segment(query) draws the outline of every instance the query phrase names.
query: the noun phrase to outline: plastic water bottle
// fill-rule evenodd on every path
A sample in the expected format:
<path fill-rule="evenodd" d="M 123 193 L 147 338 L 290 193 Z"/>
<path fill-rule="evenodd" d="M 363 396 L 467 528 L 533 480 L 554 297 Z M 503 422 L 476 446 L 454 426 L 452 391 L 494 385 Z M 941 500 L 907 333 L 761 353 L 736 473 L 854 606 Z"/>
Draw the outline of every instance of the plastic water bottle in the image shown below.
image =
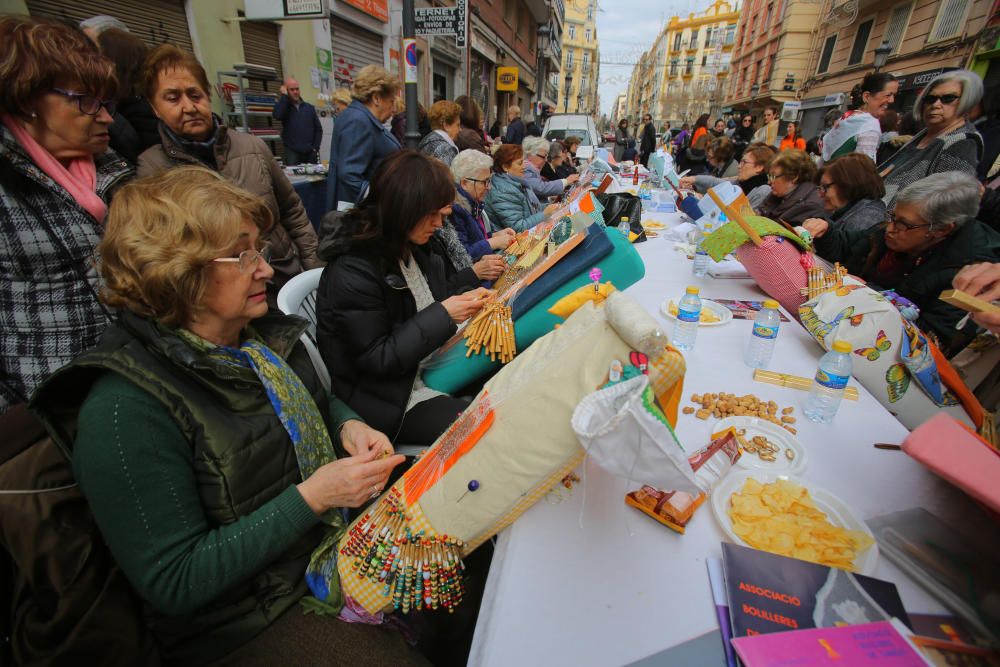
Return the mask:
<path fill-rule="evenodd" d="M 630 224 L 630 219 L 626 216 L 622 216 L 619 223 L 617 227 L 620 232 L 624 235 L 627 240 L 630 236 L 631 227 Z"/>
<path fill-rule="evenodd" d="M 706 222 L 700 226 L 696 234 L 697 241 L 694 260 L 692 269 L 695 276 L 701 277 L 706 275 L 710 259 L 703 245 L 704 238 L 708 236 L 713 230 L 713 226 L 711 222 Z"/>
<path fill-rule="evenodd" d="M 777 302 L 773 300 L 764 300 L 763 306 L 754 319 L 752 334 L 745 351 L 744 360 L 746 365 L 752 368 L 766 368 L 770 363 L 779 329 L 780 319 Z"/>
<path fill-rule="evenodd" d="M 812 421 L 826 424 L 832 421 L 842 400 L 843 394 L 852 370 L 851 344 L 843 340 L 836 340 L 833 345 L 833 349 L 822 357 L 808 396 L 803 406 L 803 414 Z"/>
<path fill-rule="evenodd" d="M 639 189 L 638 195 L 641 200 L 651 200 L 652 198 L 651 186 L 648 177 L 642 184 Z"/>
<path fill-rule="evenodd" d="M 699 295 L 699 288 L 695 286 L 687 286 L 685 295 L 678 305 L 678 312 L 671 341 L 676 348 L 682 351 L 688 351 L 694 349 L 699 324 L 702 305 Z"/>

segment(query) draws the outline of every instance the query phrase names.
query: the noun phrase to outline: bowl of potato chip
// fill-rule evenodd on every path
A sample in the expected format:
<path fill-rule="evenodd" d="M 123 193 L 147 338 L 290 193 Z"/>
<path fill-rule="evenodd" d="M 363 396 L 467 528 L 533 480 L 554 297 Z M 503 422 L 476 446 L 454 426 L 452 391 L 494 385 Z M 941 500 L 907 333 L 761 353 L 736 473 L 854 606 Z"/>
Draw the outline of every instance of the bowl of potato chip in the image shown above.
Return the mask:
<path fill-rule="evenodd" d="M 731 473 L 721 480 L 712 491 L 712 505 L 715 516 L 731 541 L 773 553 L 865 574 L 873 574 L 878 558 L 878 549 L 873 534 L 837 496 L 794 477 L 766 472 L 755 472 L 750 474 Z"/>
<path fill-rule="evenodd" d="M 702 307 L 700 315 L 699 326 L 719 326 L 730 322 L 733 318 L 732 312 L 723 305 L 708 299 L 701 298 Z M 661 314 L 668 320 L 672 321 L 676 320 L 678 309 L 677 303 L 671 299 L 662 304 L 660 308 Z"/>

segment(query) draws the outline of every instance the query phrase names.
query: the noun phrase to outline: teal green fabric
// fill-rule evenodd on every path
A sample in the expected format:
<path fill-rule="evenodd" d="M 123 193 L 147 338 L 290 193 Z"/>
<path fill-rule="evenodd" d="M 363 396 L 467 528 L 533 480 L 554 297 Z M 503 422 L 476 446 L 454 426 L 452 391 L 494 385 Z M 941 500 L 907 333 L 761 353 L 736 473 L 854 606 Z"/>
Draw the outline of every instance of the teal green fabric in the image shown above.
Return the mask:
<path fill-rule="evenodd" d="M 148 606 L 148 620 L 169 660 L 199 663 L 224 655 L 262 630 L 306 595 L 305 570 L 326 529 L 303 502 L 295 486 L 302 479 L 290 439 L 253 370 L 218 364 L 191 347 L 172 331 L 126 312 L 106 332 L 100 344 L 51 376 L 34 396 L 31 404 L 59 443 L 73 459 L 86 495 L 110 493 L 108 502 L 93 504 L 95 516 L 115 556 Z M 273 313 L 253 323 L 262 341 L 292 367 L 312 396 L 331 433 L 337 433 L 344 422 L 358 417 L 341 401 L 327 396 L 299 339 L 308 324 L 305 320 Z M 113 391 L 102 396 L 97 383 L 114 381 Z"/>
<path fill-rule="evenodd" d="M 498 361 L 491 361 L 488 355 L 465 356 L 467 349 L 461 341 L 439 357 L 432 358 L 432 367 L 425 370 L 422 377 L 427 386 L 445 393 L 454 393 L 471 382 L 496 372 L 503 365 Z M 514 321 L 517 350 L 522 350 L 561 323 L 562 319 L 548 311 L 560 298 L 585 285 L 592 284 L 589 266 Z M 635 283 L 644 276 L 645 268 L 641 258 L 632 244 L 616 230 L 607 228 L 604 232 L 614 245 L 614 250 L 595 265 L 603 272 L 602 281 L 610 281 L 618 290 L 623 290 Z"/>

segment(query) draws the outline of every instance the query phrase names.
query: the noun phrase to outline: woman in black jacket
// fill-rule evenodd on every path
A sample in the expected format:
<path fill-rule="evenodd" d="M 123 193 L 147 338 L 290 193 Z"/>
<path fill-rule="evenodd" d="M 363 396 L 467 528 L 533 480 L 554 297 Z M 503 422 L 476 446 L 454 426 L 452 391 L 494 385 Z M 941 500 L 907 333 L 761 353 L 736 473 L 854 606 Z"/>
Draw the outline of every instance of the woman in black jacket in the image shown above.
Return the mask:
<path fill-rule="evenodd" d="M 403 150 L 385 159 L 373 174 L 369 194 L 358 207 L 345 213 L 324 216 L 320 254 L 329 264 L 323 273 L 317 293 L 318 344 L 336 391 L 369 425 L 389 435 L 396 442 L 430 446 L 468 404 L 429 388 L 420 380 L 421 363 L 455 333 L 457 326 L 480 310 L 486 290 L 476 289 L 464 294 L 449 274 L 449 265 L 429 244 L 436 230 L 441 228 L 456 196 L 450 173 L 442 163 L 415 151 Z"/>

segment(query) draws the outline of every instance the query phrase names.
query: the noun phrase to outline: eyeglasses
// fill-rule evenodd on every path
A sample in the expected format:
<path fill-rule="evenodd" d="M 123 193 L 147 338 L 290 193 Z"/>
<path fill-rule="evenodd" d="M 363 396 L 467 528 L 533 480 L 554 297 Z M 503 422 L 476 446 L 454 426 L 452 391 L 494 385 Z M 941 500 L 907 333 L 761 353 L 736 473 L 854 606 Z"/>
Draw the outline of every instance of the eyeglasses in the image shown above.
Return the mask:
<path fill-rule="evenodd" d="M 271 256 L 271 243 L 266 243 L 260 248 L 249 249 L 241 252 L 235 257 L 230 257 L 216 258 L 211 261 L 216 262 L 226 262 L 224 263 L 236 262 L 241 273 L 247 273 L 253 270 L 258 266 L 261 259 L 263 258 L 265 262 L 270 262 Z"/>
<path fill-rule="evenodd" d="M 955 103 L 962 96 L 954 94 L 946 94 L 944 95 L 925 95 L 922 101 L 922 105 L 932 105 L 939 101 L 946 106 Z"/>
<path fill-rule="evenodd" d="M 831 183 L 820 183 L 817 188 L 820 193 L 825 193 L 832 187 L 837 184 Z"/>
<path fill-rule="evenodd" d="M 748 124 L 752 122 L 752 119 L 745 119 L 741 122 L 744 124 Z"/>
<path fill-rule="evenodd" d="M 931 226 L 928 224 L 923 224 L 919 225 L 910 223 L 896 217 L 894 211 L 889 211 L 887 215 L 887 225 L 898 226 L 902 227 L 907 232 L 912 230 Z"/>
<path fill-rule="evenodd" d="M 755 162 L 751 160 L 743 158 L 739 163 L 739 166 L 757 166 L 758 163 Z"/>
<path fill-rule="evenodd" d="M 114 115 L 117 106 L 117 102 L 113 100 L 101 100 L 95 96 L 74 92 L 59 88 L 51 88 L 50 91 L 64 96 L 76 102 L 81 113 L 92 116 L 97 116 L 102 106 L 108 111 L 109 115 Z"/>
<path fill-rule="evenodd" d="M 490 188 L 492 185 L 492 179 L 482 179 L 466 178 L 465 180 L 469 181 L 473 183 L 483 184 L 485 188 Z"/>
<path fill-rule="evenodd" d="M 768 178 L 769 182 L 773 182 L 779 179 L 784 177 L 784 173 L 777 173 L 777 174 L 772 172 L 768 174 Z"/>
<path fill-rule="evenodd" d="M 535 156 L 546 160 L 548 159 L 548 152 L 544 153 L 536 153 Z"/>

